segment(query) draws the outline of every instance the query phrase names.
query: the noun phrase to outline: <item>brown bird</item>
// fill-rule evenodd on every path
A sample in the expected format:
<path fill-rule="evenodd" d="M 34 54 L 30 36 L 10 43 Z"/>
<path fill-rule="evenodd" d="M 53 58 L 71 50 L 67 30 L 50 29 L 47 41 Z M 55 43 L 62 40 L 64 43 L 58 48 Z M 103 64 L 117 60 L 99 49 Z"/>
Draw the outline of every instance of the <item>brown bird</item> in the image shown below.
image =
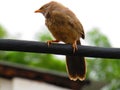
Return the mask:
<path fill-rule="evenodd" d="M 53 42 L 57 42 L 62 41 L 67 44 L 71 44 L 73 48 L 74 53 L 77 49 L 77 44 L 81 45 L 80 40 L 80 38 L 85 38 L 83 27 L 82 25 L 74 13 L 66 7 L 59 3 L 54 1 L 52 1 L 44 5 L 39 9 L 34 12 L 37 13 L 42 13 L 44 15 L 45 19 L 45 23 L 49 30 L 55 38 L 55 40 L 47 41 L 48 45 Z M 84 57 L 76 56 L 72 56 L 72 55 L 70 56 L 66 56 L 67 67 L 67 71 L 69 75 L 70 79 L 76 81 L 77 79 L 81 80 L 81 81 L 85 79 L 86 73 L 86 65 Z"/>

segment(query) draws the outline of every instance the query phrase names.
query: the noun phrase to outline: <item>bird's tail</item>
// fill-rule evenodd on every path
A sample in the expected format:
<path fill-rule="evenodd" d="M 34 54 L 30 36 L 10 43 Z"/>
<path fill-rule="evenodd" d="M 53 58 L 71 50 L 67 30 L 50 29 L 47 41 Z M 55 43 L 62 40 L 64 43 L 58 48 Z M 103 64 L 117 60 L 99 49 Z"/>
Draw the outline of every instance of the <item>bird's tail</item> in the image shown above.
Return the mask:
<path fill-rule="evenodd" d="M 86 65 L 85 58 L 84 57 L 76 56 L 66 56 L 66 60 L 67 66 L 66 65 L 67 69 L 67 73 L 68 71 L 69 77 L 70 79 L 76 81 L 78 79 L 82 81 L 85 79 L 86 75 Z M 80 41 L 78 41 L 77 44 L 80 44 Z"/>

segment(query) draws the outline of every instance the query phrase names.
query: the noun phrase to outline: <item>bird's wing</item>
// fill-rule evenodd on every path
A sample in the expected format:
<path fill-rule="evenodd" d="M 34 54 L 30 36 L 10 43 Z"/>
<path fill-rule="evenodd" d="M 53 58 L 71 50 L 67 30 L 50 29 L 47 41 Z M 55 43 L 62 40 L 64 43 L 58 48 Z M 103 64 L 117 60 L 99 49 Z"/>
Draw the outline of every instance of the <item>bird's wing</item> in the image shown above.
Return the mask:
<path fill-rule="evenodd" d="M 57 20 L 55 22 L 57 21 L 59 23 L 59 25 L 63 25 L 64 26 L 64 25 L 67 25 L 70 26 L 71 30 L 76 30 L 76 32 L 78 32 L 81 36 L 84 39 L 85 38 L 85 35 L 84 35 L 84 30 L 83 30 L 83 27 L 79 20 L 77 18 L 71 11 L 67 11 L 66 12 L 64 11 L 64 12 L 61 12 L 56 10 L 52 12 L 52 16 L 53 16 L 54 20 Z M 65 24 L 63 25 L 63 24 Z"/>

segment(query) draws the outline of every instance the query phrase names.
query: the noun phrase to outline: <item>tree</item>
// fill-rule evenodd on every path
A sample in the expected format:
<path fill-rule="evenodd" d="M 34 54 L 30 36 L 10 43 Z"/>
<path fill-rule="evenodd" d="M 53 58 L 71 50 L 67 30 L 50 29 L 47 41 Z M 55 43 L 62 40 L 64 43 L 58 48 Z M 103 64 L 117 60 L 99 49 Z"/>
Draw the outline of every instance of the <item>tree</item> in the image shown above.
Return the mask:
<path fill-rule="evenodd" d="M 111 59 L 97 58 L 94 58 L 86 60 L 88 61 L 88 77 L 94 80 L 101 81 L 106 81 L 108 82 L 108 86 L 104 87 L 103 90 L 118 90 L 119 87 L 120 89 L 120 72 L 119 68 L 120 64 L 120 60 Z M 91 45 L 98 46 L 107 47 L 111 47 L 111 45 L 108 38 L 97 29 L 96 28 L 91 31 L 87 33 L 87 39 L 90 44 Z M 114 82 L 116 83 L 113 83 Z"/>
<path fill-rule="evenodd" d="M 10 51 L 8 52 L 4 52 L 4 54 L 2 50 L 0 53 L 0 60 L 5 61 L 16 63 L 22 64 L 32 67 L 39 68 L 43 68 L 51 70 L 61 71 L 62 72 L 66 72 L 65 66 L 65 62 L 64 60 L 60 60 L 60 59 L 51 54 L 41 54 L 33 53 L 17 52 Z M 45 33 L 46 34 L 39 35 L 38 33 L 38 36 L 36 38 L 41 41 L 44 41 L 52 39 L 49 35 Z M 1 32 L 2 33 L 4 34 L 1 34 L 1 37 L 4 37 L 6 34 L 5 28 L 4 30 L 2 27 Z"/>
<path fill-rule="evenodd" d="M 107 37 L 96 28 L 92 29 L 91 31 L 87 32 L 87 36 L 86 34 L 87 38 L 86 36 L 87 41 L 90 45 L 104 47 L 111 47 L 111 45 Z"/>
<path fill-rule="evenodd" d="M 3 28 L 1 24 L 0 27 L 0 39 L 6 38 L 8 35 L 6 29 Z M 1 51 L 0 52 L 0 59 L 1 59 L 6 56 L 6 53 Z"/>
<path fill-rule="evenodd" d="M 0 38 L 4 38 L 7 37 L 7 32 L 2 26 L 1 24 L 0 27 Z"/>

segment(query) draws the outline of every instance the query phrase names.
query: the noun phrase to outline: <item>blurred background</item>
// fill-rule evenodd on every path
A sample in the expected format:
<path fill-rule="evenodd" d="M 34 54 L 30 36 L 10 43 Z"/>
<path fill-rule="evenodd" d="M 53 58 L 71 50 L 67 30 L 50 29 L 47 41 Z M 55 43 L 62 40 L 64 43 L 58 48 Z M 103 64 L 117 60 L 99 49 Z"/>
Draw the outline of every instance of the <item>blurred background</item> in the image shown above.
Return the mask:
<path fill-rule="evenodd" d="M 85 32 L 86 36 L 85 40 L 82 40 L 82 44 L 85 45 L 95 46 L 106 47 L 116 47 L 120 48 L 119 34 L 120 32 L 120 4 L 119 0 L 88 0 L 55 0 L 53 1 L 57 1 L 61 3 L 73 11 L 79 19 L 83 25 Z M 35 14 L 34 11 L 39 8 L 44 4 L 50 1 L 51 0 L 0 0 L 0 38 L 7 39 L 11 39 L 30 40 L 41 41 L 45 42 L 48 40 L 54 39 L 50 33 L 45 25 L 44 17 L 40 14 Z M 107 59 L 101 58 L 86 58 L 87 60 L 87 79 L 92 80 L 90 81 L 95 81 L 107 83 L 104 87 L 101 88 L 101 90 L 120 90 L 120 60 Z M 59 56 L 48 54 L 37 54 L 33 53 L 17 52 L 6 52 L 0 51 L 0 60 L 6 62 L 19 63 L 17 64 L 24 65 L 35 68 L 43 68 L 49 70 L 53 70 L 59 72 L 66 73 L 65 60 L 64 56 Z"/>

